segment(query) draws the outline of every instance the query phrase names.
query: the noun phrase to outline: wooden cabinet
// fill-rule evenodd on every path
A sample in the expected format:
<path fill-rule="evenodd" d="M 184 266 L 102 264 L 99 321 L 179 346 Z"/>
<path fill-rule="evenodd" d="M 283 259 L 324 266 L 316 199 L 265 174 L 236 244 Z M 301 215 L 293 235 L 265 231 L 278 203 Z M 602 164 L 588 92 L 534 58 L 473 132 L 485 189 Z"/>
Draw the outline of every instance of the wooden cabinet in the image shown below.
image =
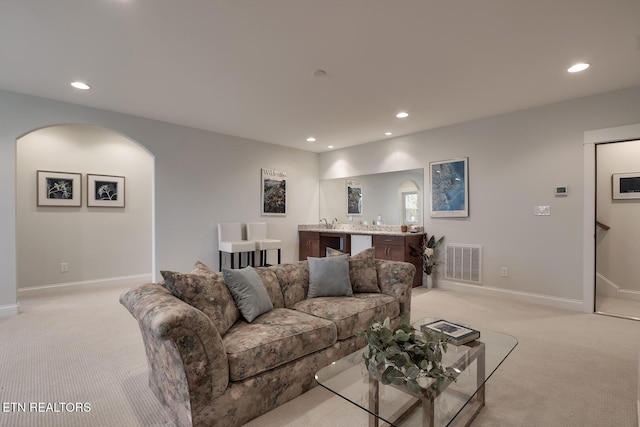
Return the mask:
<path fill-rule="evenodd" d="M 378 235 L 373 235 L 373 245 L 375 248 L 375 257 L 380 259 L 409 262 L 416 266 L 416 273 L 414 277 L 413 287 L 422 285 L 422 260 L 419 253 L 424 235 L 422 233 L 414 234 L 398 236 Z M 412 249 L 412 245 L 416 250 Z"/>
<path fill-rule="evenodd" d="M 375 258 L 394 261 L 410 262 L 416 266 L 416 272 L 413 283 L 413 287 L 422 285 L 422 261 L 419 253 L 424 234 L 420 233 L 412 234 L 406 233 L 395 235 L 389 235 L 373 234 L 372 239 L 372 244 L 375 248 Z M 305 260 L 309 257 L 324 257 L 328 246 L 346 253 L 350 252 L 351 246 L 351 235 L 343 232 L 326 230 L 322 232 L 314 231 L 299 231 L 299 260 Z"/>
<path fill-rule="evenodd" d="M 299 260 L 306 260 L 308 256 L 315 257 L 320 257 L 320 232 L 299 231 Z"/>

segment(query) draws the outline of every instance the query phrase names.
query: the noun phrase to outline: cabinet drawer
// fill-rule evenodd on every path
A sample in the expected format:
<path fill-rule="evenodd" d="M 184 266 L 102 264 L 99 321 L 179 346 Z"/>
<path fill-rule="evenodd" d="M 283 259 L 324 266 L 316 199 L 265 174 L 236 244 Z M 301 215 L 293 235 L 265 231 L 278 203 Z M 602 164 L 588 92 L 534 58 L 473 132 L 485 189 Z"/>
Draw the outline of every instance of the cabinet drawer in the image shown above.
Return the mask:
<path fill-rule="evenodd" d="M 299 231 L 299 238 L 302 239 L 319 239 L 319 232 L 307 231 Z"/>
<path fill-rule="evenodd" d="M 402 236 L 393 236 L 377 235 L 373 235 L 373 246 L 387 245 L 396 246 L 404 246 L 405 242 L 405 238 Z"/>

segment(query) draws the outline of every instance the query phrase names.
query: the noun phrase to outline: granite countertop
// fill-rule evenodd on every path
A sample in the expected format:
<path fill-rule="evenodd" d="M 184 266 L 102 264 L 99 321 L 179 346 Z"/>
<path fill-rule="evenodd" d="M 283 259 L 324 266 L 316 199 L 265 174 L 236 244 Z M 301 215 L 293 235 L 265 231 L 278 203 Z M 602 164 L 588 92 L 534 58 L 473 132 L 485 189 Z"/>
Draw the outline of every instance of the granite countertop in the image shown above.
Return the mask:
<path fill-rule="evenodd" d="M 401 225 L 367 225 L 337 224 L 327 226 L 323 224 L 298 225 L 298 231 L 321 232 L 326 233 L 349 234 L 372 235 L 379 235 L 402 236 L 424 233 L 424 227 L 420 226 L 415 226 L 416 230 L 415 232 L 401 232 Z"/>

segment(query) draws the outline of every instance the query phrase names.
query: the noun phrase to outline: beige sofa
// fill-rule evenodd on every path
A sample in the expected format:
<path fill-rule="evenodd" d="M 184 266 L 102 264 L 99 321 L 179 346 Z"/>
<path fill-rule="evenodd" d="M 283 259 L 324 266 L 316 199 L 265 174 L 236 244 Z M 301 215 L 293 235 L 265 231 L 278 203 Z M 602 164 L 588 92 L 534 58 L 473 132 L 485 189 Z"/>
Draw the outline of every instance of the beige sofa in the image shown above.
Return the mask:
<path fill-rule="evenodd" d="M 310 260 L 255 269 L 268 293 L 273 308 L 248 323 L 238 309 L 221 273 L 212 272 L 199 262 L 190 274 L 163 272 L 166 281 L 161 284 L 145 284 L 121 294 L 120 301 L 138 321 L 144 344 L 149 367 L 149 385 L 177 426 L 238 426 L 294 398 L 315 386 L 314 374 L 319 369 L 363 346 L 362 338 L 354 335 L 369 323 L 389 317 L 397 323 L 410 315 L 411 287 L 416 268 L 410 263 L 375 260 L 370 252 L 370 258 L 357 256 L 349 259 L 349 274 L 354 296 L 322 296 L 307 298 L 310 286 Z M 362 278 L 376 284 L 378 290 L 359 286 Z"/>

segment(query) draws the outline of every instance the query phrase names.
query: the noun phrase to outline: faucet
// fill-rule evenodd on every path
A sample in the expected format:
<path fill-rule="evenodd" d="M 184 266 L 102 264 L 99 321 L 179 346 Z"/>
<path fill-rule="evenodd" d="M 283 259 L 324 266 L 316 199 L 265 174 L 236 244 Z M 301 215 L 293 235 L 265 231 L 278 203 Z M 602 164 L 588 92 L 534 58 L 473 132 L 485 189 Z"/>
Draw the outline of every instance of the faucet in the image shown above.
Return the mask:
<path fill-rule="evenodd" d="M 335 218 L 334 219 L 332 222 L 332 226 L 336 224 L 338 224 L 338 220 L 339 219 Z"/>
<path fill-rule="evenodd" d="M 328 228 L 328 223 L 327 219 L 323 217 L 324 218 L 321 218 L 319 222 L 320 222 L 320 224 L 324 221 L 325 224 Z"/>

